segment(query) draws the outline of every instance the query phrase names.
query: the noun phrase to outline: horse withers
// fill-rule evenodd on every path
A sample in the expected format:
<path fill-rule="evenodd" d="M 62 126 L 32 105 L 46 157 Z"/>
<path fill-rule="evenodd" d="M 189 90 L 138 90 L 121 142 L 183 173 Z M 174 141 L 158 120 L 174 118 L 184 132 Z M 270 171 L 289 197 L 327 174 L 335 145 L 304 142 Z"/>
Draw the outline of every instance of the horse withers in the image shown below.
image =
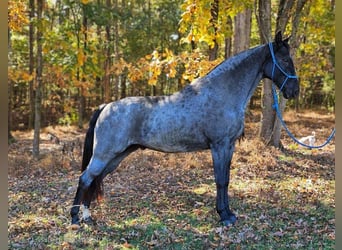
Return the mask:
<path fill-rule="evenodd" d="M 189 152 L 203 150 L 211 150 L 214 170 L 214 177 L 217 189 L 216 202 L 216 208 L 222 223 L 227 226 L 234 224 L 237 219 L 229 206 L 228 190 L 230 171 L 230 165 L 236 141 L 242 134 L 244 130 L 244 115 L 247 104 L 262 78 L 269 78 L 274 82 L 286 98 L 295 98 L 299 93 L 299 85 L 289 50 L 288 39 L 283 40 L 280 31 L 273 42 L 255 47 L 240 53 L 222 62 L 205 76 L 194 81 L 179 92 L 169 96 L 143 97 L 129 97 L 101 106 L 94 114 L 89 124 L 89 128 L 85 138 L 81 176 L 71 211 L 72 224 L 80 224 L 79 211 L 81 204 L 85 206 L 82 219 L 86 221 L 90 219 L 89 207 L 92 200 L 102 195 L 102 182 L 106 175 L 115 170 L 119 164 L 127 155 L 140 148 L 147 148 L 163 152 Z"/>

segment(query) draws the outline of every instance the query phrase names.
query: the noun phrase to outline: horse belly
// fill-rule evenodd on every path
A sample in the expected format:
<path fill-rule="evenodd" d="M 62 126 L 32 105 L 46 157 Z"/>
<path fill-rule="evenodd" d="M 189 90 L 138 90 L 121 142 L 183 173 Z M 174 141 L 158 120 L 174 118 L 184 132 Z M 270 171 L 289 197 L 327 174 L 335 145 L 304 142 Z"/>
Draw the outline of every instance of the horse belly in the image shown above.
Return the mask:
<path fill-rule="evenodd" d="M 187 152 L 208 149 L 209 145 L 207 139 L 200 131 L 201 126 L 191 123 L 190 124 L 185 121 L 182 122 L 181 117 L 179 120 L 175 119 L 171 121 L 167 119 L 165 120 L 161 120 L 157 123 L 149 124 L 150 126 L 145 127 L 145 136 L 142 136 L 145 146 L 161 151 L 166 152 Z"/>
<path fill-rule="evenodd" d="M 172 136 L 172 134 L 168 134 L 170 135 L 165 135 L 155 138 L 154 138 L 147 142 L 145 146 L 146 146 L 152 149 L 164 152 L 176 153 L 177 152 L 189 152 L 193 151 L 204 150 L 209 148 L 208 144 L 206 142 L 198 141 L 192 139 L 188 139 L 185 137 L 181 138 Z"/>

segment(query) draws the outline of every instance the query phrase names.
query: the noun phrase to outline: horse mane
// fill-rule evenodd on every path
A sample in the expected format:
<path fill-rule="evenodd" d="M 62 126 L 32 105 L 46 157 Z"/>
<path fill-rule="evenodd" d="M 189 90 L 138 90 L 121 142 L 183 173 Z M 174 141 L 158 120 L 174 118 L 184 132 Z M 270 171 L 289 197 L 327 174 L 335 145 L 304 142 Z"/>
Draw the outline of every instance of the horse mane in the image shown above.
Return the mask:
<path fill-rule="evenodd" d="M 234 70 L 236 67 L 240 65 L 242 61 L 246 60 L 252 56 L 254 56 L 254 54 L 253 52 L 257 49 L 259 49 L 265 45 L 260 45 L 258 46 L 253 48 L 247 49 L 249 50 L 242 51 L 231 57 L 230 57 L 223 61 L 212 69 L 212 70 L 208 72 L 206 76 L 211 77 L 211 76 L 215 76 L 221 74 L 226 71 L 230 70 Z"/>

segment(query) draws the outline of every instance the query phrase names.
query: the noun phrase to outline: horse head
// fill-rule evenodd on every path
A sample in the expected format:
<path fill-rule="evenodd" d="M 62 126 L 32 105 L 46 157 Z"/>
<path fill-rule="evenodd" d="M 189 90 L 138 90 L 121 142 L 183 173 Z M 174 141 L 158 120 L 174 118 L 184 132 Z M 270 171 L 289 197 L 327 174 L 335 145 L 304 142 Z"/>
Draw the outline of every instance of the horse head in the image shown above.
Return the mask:
<path fill-rule="evenodd" d="M 271 79 L 277 86 L 283 94 L 286 99 L 297 97 L 299 93 L 299 83 L 298 78 L 296 75 L 294 64 L 292 59 L 290 55 L 290 48 L 288 42 L 289 38 L 283 40 L 281 32 L 278 32 L 275 37 L 275 41 L 268 44 L 268 48 L 271 56 L 267 58 L 264 64 L 264 77 Z"/>

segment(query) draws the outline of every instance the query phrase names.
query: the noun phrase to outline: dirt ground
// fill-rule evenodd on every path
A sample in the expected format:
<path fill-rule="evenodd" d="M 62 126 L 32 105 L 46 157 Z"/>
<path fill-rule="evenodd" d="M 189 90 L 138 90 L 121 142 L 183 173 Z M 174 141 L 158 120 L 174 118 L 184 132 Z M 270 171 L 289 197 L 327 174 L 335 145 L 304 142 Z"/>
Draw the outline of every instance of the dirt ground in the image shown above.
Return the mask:
<path fill-rule="evenodd" d="M 229 192 L 232 210 L 238 215 L 239 219 L 236 226 L 226 229 L 220 227 L 215 209 L 215 188 L 210 151 L 191 153 L 166 154 L 149 150 L 139 150 L 126 158 L 115 172 L 105 179 L 105 201 L 92 209 L 93 216 L 97 222 L 93 225 L 83 225 L 81 230 L 75 232 L 69 229 L 70 221 L 69 212 L 78 182 L 85 130 L 79 130 L 74 127 L 50 127 L 42 129 L 41 138 L 41 156 L 38 161 L 31 157 L 33 131 L 12 131 L 16 141 L 9 146 L 8 153 L 9 168 L 8 173 L 9 204 L 8 221 L 8 249 L 187 249 L 236 249 L 257 248 L 264 246 L 293 248 L 333 249 L 335 236 L 335 140 L 322 149 L 307 149 L 297 145 L 283 131 L 282 138 L 283 150 L 265 146 L 257 137 L 260 118 L 258 111 L 252 111 L 246 118 L 245 138 L 237 143 L 231 169 L 231 180 Z M 298 113 L 291 111 L 286 113 L 285 119 L 291 131 L 300 138 L 316 132 L 316 145 L 323 143 L 330 133 L 335 124 L 335 115 L 327 112 L 306 110 Z"/>

